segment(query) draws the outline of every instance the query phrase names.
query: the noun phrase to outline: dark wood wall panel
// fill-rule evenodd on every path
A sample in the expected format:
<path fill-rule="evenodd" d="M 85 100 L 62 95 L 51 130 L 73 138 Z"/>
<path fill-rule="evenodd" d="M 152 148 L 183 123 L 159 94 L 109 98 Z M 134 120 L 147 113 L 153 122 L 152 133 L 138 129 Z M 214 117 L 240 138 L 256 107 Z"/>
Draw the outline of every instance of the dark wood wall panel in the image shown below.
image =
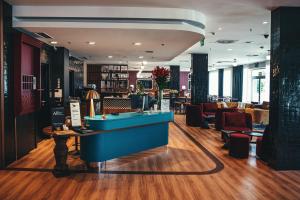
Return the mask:
<path fill-rule="evenodd" d="M 16 117 L 16 123 L 17 143 L 17 159 L 18 159 L 25 155 L 30 151 L 36 147 L 36 122 L 37 120 L 35 116 L 37 114 L 33 113 L 32 113 Z"/>
<path fill-rule="evenodd" d="M 15 31 L 14 38 L 14 101 L 15 99 L 14 106 L 15 114 L 16 116 L 33 113 L 39 110 L 41 102 L 40 89 L 39 91 L 40 85 L 40 51 L 42 43 L 35 39 L 22 33 Z"/>
<path fill-rule="evenodd" d="M 192 54 L 192 70 L 191 91 L 191 100 L 194 105 L 202 103 L 207 102 L 208 92 L 208 54 Z"/>

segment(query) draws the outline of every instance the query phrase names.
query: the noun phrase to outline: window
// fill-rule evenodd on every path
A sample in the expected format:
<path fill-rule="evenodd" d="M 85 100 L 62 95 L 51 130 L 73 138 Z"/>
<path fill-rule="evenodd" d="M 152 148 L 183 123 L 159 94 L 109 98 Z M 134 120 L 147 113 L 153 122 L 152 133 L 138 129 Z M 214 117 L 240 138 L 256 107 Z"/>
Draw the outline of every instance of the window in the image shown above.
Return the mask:
<path fill-rule="evenodd" d="M 262 69 L 252 70 L 252 86 L 251 101 L 253 102 L 257 102 L 260 104 L 264 101 L 269 101 L 269 93 L 270 89 L 269 82 L 269 75 L 268 71 L 269 67 L 268 66 L 264 69 Z"/>
<path fill-rule="evenodd" d="M 224 69 L 223 80 L 223 95 L 224 97 L 228 96 L 232 96 L 232 68 L 226 68 Z"/>
<path fill-rule="evenodd" d="M 214 70 L 216 71 L 210 71 L 209 74 L 209 95 L 218 95 L 218 70 Z"/>

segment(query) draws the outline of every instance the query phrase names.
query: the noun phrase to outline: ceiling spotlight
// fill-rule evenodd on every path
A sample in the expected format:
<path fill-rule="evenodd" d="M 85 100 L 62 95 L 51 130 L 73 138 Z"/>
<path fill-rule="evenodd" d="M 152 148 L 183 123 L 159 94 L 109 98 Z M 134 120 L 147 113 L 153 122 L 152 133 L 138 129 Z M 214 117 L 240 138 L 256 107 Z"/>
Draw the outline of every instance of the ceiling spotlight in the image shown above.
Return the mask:
<path fill-rule="evenodd" d="M 144 56 L 140 56 L 137 58 L 142 59 L 144 58 Z"/>
<path fill-rule="evenodd" d="M 230 48 L 226 50 L 231 51 L 234 50 Z"/>
<path fill-rule="evenodd" d="M 109 55 L 108 57 L 109 59 L 113 58 L 113 56 Z"/>
<path fill-rule="evenodd" d="M 221 31 L 222 29 L 222 27 L 219 27 L 218 30 Z"/>
<path fill-rule="evenodd" d="M 97 43 L 93 41 L 89 41 L 88 44 L 91 45 L 95 45 Z"/>
<path fill-rule="evenodd" d="M 143 43 L 139 42 L 134 42 L 133 45 L 135 46 L 139 46 Z"/>
<path fill-rule="evenodd" d="M 58 44 L 58 42 L 56 41 L 52 41 L 49 43 L 54 44 Z"/>
<path fill-rule="evenodd" d="M 262 25 L 263 23 L 264 25 L 269 23 L 267 22 L 269 21 L 263 21 Z"/>

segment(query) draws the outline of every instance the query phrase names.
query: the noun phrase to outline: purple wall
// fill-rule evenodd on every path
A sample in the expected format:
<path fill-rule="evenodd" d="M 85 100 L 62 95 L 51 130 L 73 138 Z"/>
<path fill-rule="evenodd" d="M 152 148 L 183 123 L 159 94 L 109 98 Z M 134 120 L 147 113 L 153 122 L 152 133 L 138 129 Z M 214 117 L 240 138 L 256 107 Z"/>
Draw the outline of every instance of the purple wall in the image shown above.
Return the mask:
<path fill-rule="evenodd" d="M 180 90 L 181 90 L 183 85 L 187 86 L 185 87 L 188 88 L 188 76 L 189 72 L 180 72 Z"/>

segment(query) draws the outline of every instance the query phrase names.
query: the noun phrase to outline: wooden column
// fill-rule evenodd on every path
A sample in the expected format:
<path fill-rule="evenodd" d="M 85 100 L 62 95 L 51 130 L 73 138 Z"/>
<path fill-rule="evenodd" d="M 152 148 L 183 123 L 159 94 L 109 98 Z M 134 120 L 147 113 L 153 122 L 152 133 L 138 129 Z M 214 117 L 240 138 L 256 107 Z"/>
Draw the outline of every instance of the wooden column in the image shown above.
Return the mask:
<path fill-rule="evenodd" d="M 180 66 L 177 66 L 173 65 L 175 66 L 170 66 L 170 89 L 174 89 L 175 90 L 180 91 Z"/>
<path fill-rule="evenodd" d="M 284 170 L 293 169 L 300 169 L 300 41 L 299 37 L 300 33 L 300 25 L 299 21 L 300 17 L 300 8 L 296 8 L 280 7 L 273 11 L 272 12 L 271 37 L 271 71 L 270 84 L 271 88 L 270 93 L 270 130 L 272 146 L 272 153 L 270 163 L 276 169 Z"/>
<path fill-rule="evenodd" d="M 208 54 L 193 54 L 191 55 L 192 63 L 192 70 L 191 91 L 191 100 L 192 104 L 196 105 L 202 103 L 207 102 L 208 92 Z"/>

